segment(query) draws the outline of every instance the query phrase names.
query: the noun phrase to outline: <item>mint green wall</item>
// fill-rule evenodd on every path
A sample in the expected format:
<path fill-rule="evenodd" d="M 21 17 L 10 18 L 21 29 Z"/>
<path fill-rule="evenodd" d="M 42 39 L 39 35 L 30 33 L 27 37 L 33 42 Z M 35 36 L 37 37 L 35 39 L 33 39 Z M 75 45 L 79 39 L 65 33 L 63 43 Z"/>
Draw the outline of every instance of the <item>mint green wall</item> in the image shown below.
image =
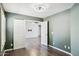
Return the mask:
<path fill-rule="evenodd" d="M 6 13 L 6 18 L 7 22 L 6 27 L 7 25 L 6 33 L 7 31 L 6 36 L 6 44 L 5 49 L 9 49 L 13 47 L 12 45 L 11 47 L 11 42 L 13 45 L 13 21 L 14 19 L 18 19 L 23 20 L 23 19 L 27 20 L 31 20 L 44 21 L 42 20 L 44 19 L 35 17 L 23 15 L 12 13 L 6 12 L 5 15 Z"/>
<path fill-rule="evenodd" d="M 50 16 L 44 19 L 46 22 L 46 20 L 49 21 L 49 45 L 51 45 L 63 50 L 68 51 L 66 52 L 71 52 L 71 48 L 70 43 L 71 45 L 70 38 L 70 11 L 72 10 L 68 9 L 70 10 L 66 10 L 57 14 Z M 66 44 L 66 48 L 64 47 Z M 70 49 L 67 48 L 70 47 Z M 53 31 L 53 35 L 52 33 Z"/>
<path fill-rule="evenodd" d="M 71 49 L 70 42 L 71 44 L 70 39 L 70 10 L 66 10 L 66 11 L 60 13 L 56 15 L 55 16 L 54 20 L 53 21 L 53 35 L 52 33 L 53 39 L 53 46 L 54 46 L 63 50 L 68 51 L 66 52 L 71 52 L 71 51 L 70 47 Z M 69 47 L 69 48 L 68 49 L 68 47 Z"/>
<path fill-rule="evenodd" d="M 71 12 L 71 53 L 74 55 L 79 56 L 79 45 L 78 47 L 79 43 L 79 4 L 76 4 L 72 7 Z"/>

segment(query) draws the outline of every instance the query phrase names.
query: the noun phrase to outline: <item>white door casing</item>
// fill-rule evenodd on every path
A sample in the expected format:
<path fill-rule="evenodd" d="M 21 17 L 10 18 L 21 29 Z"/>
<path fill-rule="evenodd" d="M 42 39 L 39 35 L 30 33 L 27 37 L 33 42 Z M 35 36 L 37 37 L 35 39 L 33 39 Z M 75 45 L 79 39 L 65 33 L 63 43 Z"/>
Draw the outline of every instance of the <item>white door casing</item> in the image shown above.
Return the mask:
<path fill-rule="evenodd" d="M 1 51 L 5 50 L 4 49 L 4 47 L 6 40 L 6 20 L 4 12 L 2 8 L 1 9 Z"/>

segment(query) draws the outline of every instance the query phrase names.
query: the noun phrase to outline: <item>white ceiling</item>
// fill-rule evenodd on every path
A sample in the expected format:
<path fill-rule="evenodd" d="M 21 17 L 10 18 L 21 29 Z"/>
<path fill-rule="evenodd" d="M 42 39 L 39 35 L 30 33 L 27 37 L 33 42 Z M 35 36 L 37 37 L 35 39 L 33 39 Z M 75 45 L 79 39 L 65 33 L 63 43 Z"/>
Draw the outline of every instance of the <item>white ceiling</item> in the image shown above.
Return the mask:
<path fill-rule="evenodd" d="M 48 16 L 52 15 L 65 10 L 70 8 L 75 4 L 71 3 L 44 3 L 48 5 L 48 8 L 43 12 L 37 12 L 33 9 L 33 5 L 37 4 L 35 3 L 3 3 L 3 8 L 4 6 L 5 11 L 15 13 L 26 15 L 31 16 L 37 17 L 44 18 Z"/>

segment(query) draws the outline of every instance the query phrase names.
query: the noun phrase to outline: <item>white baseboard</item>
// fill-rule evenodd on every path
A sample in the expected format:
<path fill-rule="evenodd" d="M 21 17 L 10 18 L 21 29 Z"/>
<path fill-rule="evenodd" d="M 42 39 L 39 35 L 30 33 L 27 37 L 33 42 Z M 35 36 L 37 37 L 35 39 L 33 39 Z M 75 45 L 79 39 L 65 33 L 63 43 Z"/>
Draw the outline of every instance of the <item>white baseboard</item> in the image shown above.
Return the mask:
<path fill-rule="evenodd" d="M 6 53 L 4 52 L 14 50 L 12 49 L 7 49 L 5 50 L 1 53 L 3 57 Z"/>
<path fill-rule="evenodd" d="M 42 44 L 40 45 L 49 46 L 46 44 Z"/>
<path fill-rule="evenodd" d="M 50 45 L 48 46 L 52 48 L 60 51 L 70 55 L 73 56 L 72 54 L 68 52 L 63 50 Z"/>
<path fill-rule="evenodd" d="M 6 50 L 5 49 L 2 55 L 3 56 L 4 56 L 6 51 L 9 51 L 14 50 L 12 49 L 8 49 Z"/>
<path fill-rule="evenodd" d="M 5 52 L 8 51 L 15 50 L 13 49 L 8 49 L 4 50 Z"/>

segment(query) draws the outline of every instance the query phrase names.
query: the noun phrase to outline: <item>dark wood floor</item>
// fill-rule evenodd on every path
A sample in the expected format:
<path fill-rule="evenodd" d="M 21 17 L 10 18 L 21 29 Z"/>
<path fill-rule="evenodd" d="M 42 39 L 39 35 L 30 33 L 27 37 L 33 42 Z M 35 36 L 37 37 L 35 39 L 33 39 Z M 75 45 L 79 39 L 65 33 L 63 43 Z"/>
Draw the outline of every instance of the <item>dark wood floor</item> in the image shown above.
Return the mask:
<path fill-rule="evenodd" d="M 23 48 L 10 51 L 6 51 L 4 55 L 5 56 L 70 56 L 68 54 L 61 52 L 60 51 L 53 48 L 49 47 L 46 46 L 41 44 L 40 38 L 36 37 L 38 38 L 32 38 L 28 39 L 24 42 L 26 42 L 25 46 L 26 45 L 25 47 L 27 48 Z M 28 44 L 27 45 L 27 43 L 28 43 Z"/>
<path fill-rule="evenodd" d="M 39 47 L 41 48 L 36 48 L 28 49 L 24 48 L 15 50 L 5 52 L 5 56 L 60 56 L 62 55 L 58 54 L 52 50 L 49 49 L 51 48 L 44 46 Z"/>
<path fill-rule="evenodd" d="M 32 38 L 28 39 L 24 42 L 26 42 L 25 46 L 26 45 L 25 47 L 27 48 L 25 48 L 18 49 L 11 51 L 4 52 L 6 53 L 3 55 L 8 56 L 67 56 L 67 54 L 64 54 L 50 47 L 48 47 L 44 45 L 42 45 L 40 39 L 41 41 L 41 39 L 37 37 L 38 38 Z M 27 45 L 27 43 L 28 43 L 28 44 Z"/>

